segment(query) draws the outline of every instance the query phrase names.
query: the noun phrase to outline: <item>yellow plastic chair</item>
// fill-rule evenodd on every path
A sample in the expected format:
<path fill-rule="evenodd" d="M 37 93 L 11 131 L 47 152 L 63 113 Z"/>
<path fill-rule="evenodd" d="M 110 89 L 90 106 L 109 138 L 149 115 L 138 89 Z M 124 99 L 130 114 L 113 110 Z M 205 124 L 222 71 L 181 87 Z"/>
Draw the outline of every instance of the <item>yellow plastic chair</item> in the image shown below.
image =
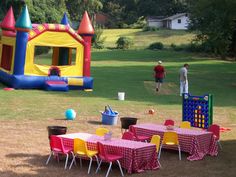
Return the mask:
<path fill-rule="evenodd" d="M 90 171 L 92 163 L 92 158 L 95 157 L 97 161 L 97 164 L 99 164 L 97 155 L 98 153 L 98 151 L 92 151 L 87 149 L 87 145 L 85 141 L 81 139 L 76 138 L 75 140 L 74 138 L 74 141 L 73 158 L 69 168 L 70 170 L 74 162 L 76 165 L 76 159 L 74 158 L 79 157 L 80 159 L 80 165 L 82 165 L 81 157 L 86 157 L 90 158 L 90 161 L 88 171 L 88 175 L 90 172 Z"/>
<path fill-rule="evenodd" d="M 104 136 L 105 134 L 109 132 L 110 131 L 106 128 L 97 128 L 96 131 L 96 135 L 100 136 Z"/>
<path fill-rule="evenodd" d="M 155 144 L 156 145 L 156 149 L 157 155 L 158 155 L 160 148 L 160 136 L 158 135 L 153 135 L 150 142 L 151 144 Z M 157 161 L 160 167 L 161 167 L 161 165 L 157 157 Z"/>
<path fill-rule="evenodd" d="M 180 128 L 184 128 L 189 129 L 191 128 L 191 123 L 188 121 L 183 121 L 182 123 L 181 121 Z"/>
<path fill-rule="evenodd" d="M 178 134 L 175 132 L 165 132 L 163 138 L 160 148 L 159 155 L 159 159 L 160 159 L 162 147 L 163 145 L 172 146 L 178 146 L 179 154 L 179 160 L 181 160 L 181 151 L 178 139 Z"/>

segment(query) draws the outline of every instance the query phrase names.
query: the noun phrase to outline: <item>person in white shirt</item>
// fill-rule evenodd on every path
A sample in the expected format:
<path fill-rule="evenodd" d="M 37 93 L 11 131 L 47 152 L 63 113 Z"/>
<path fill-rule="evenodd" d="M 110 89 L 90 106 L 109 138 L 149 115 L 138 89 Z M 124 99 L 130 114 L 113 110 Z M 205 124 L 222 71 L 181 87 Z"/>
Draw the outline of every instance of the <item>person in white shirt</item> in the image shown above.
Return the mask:
<path fill-rule="evenodd" d="M 189 64 L 184 64 L 184 66 L 180 69 L 179 73 L 180 83 L 180 95 L 181 97 L 183 93 L 188 93 L 188 79 L 187 75 L 189 66 Z"/>

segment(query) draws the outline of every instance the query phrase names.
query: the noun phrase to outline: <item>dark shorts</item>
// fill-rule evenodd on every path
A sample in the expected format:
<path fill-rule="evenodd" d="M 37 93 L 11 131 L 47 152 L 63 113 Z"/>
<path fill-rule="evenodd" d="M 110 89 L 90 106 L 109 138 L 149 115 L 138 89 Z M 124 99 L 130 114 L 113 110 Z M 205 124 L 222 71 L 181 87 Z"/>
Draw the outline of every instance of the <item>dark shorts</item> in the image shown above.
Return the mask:
<path fill-rule="evenodd" d="M 163 78 L 155 78 L 155 81 L 158 82 L 163 83 Z"/>

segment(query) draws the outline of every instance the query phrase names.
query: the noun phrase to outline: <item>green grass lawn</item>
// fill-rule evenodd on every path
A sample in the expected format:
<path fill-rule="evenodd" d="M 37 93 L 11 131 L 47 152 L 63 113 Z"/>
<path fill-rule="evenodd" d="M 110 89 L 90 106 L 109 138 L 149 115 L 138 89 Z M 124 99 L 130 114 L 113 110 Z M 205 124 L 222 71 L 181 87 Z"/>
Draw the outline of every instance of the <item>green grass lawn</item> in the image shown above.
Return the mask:
<path fill-rule="evenodd" d="M 120 36 L 124 36 L 129 37 L 133 40 L 134 44 L 133 48 L 144 48 L 155 42 L 161 42 L 167 47 L 171 45 L 172 43 L 177 45 L 190 43 L 193 38 L 194 38 L 194 34 L 192 33 L 187 32 L 183 30 L 167 30 L 163 29 L 156 31 L 150 31 L 144 32 L 140 29 L 105 29 L 103 32 L 103 37 L 107 38 L 106 39 L 104 43 L 105 47 L 116 47 L 115 43 Z"/>
<path fill-rule="evenodd" d="M 63 117 L 63 110 L 70 107 L 79 109 L 80 115 L 87 115 L 88 113 L 94 116 L 98 115 L 98 111 L 103 109 L 104 105 L 109 104 L 113 106 L 124 115 L 129 113 L 121 112 L 127 108 L 135 112 L 138 110 L 146 111 L 150 106 L 157 109 L 172 109 L 177 110 L 177 114 L 180 119 L 181 115 L 181 99 L 179 96 L 178 70 L 186 62 L 190 64 L 189 77 L 190 92 L 194 95 L 201 95 L 206 93 L 210 93 L 214 95 L 214 107 L 220 109 L 233 109 L 229 112 L 225 116 L 235 122 L 233 118 L 236 114 L 233 110 L 236 106 L 236 92 L 234 91 L 236 86 L 236 63 L 199 57 L 193 54 L 187 53 L 168 51 L 132 50 L 125 51 L 119 50 L 113 50 L 109 51 L 96 51 L 92 53 L 92 64 L 91 71 L 94 78 L 94 92 L 71 91 L 67 93 L 61 92 L 47 92 L 35 90 L 19 90 L 11 92 L 0 90 L 1 119 L 20 119 L 24 118 L 29 119 L 42 119 L 54 116 Z M 167 71 L 167 76 L 164 83 L 162 92 L 158 94 L 154 91 L 153 67 L 158 60 L 162 60 Z M 126 93 L 126 102 L 121 102 L 117 101 L 117 94 L 120 90 Z M 49 102 L 53 100 L 49 106 L 44 103 Z M 69 100 L 61 103 L 60 99 Z M 34 109 L 36 105 L 39 110 L 36 111 Z M 43 110 L 47 113 L 41 112 L 40 110 Z M 5 87 L 1 84 L 1 88 Z M 215 117 L 220 116 L 216 114 Z"/>

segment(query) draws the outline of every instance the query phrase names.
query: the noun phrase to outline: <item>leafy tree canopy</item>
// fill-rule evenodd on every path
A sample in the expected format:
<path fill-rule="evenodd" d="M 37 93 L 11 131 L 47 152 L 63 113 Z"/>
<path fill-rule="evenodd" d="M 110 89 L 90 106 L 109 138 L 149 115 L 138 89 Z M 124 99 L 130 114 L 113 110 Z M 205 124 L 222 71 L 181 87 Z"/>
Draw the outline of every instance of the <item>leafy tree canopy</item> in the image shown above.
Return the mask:
<path fill-rule="evenodd" d="M 0 2 L 0 18 L 2 19 L 5 15 L 8 9 L 12 6 L 14 10 L 14 13 L 17 20 L 17 16 L 18 17 L 22 7 L 25 4 L 27 4 L 29 11 L 32 23 L 44 23 L 42 22 L 52 23 L 54 22 L 59 23 L 62 17 L 64 12 L 67 12 L 66 6 L 64 0 L 56 0 L 58 1 L 52 0 L 3 0 L 1 1 Z"/>
<path fill-rule="evenodd" d="M 192 1 L 190 10 L 191 12 L 191 29 L 196 30 L 199 32 L 197 39 L 208 43 L 212 46 L 215 53 L 220 55 L 224 58 L 228 51 L 229 47 L 234 41 L 232 41 L 234 32 L 236 29 L 235 21 L 236 22 L 236 0 L 198 0 L 196 1 Z"/>

